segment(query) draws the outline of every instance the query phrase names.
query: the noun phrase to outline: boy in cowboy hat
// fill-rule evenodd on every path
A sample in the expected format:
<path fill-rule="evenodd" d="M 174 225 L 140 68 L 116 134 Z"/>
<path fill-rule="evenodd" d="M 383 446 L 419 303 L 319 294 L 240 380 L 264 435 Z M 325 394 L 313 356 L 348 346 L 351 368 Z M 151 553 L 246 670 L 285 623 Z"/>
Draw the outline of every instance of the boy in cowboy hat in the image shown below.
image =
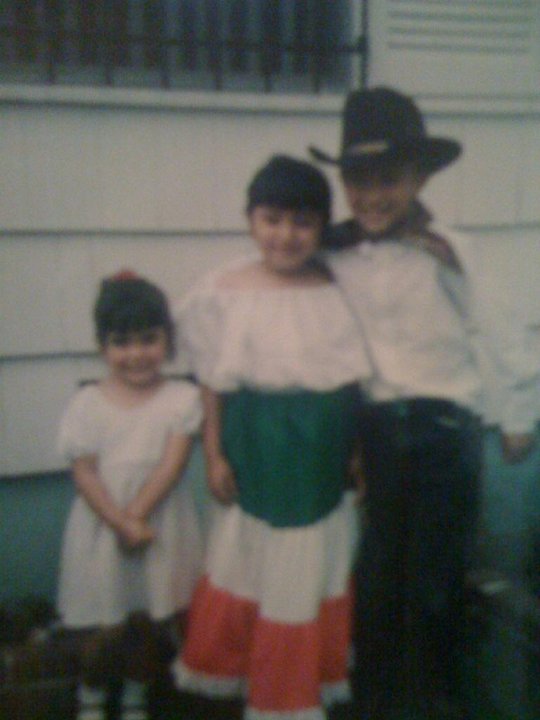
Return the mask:
<path fill-rule="evenodd" d="M 334 227 L 329 239 L 328 262 L 363 330 L 374 372 L 361 429 L 368 520 L 357 570 L 357 597 L 355 627 L 356 664 L 354 674 L 357 697 L 366 719 L 389 719 L 395 706 L 420 704 L 429 719 L 456 720 L 465 717 L 457 699 L 455 671 L 463 622 L 464 577 L 478 508 L 478 481 L 481 455 L 479 422 L 474 411 L 479 397 L 479 377 L 460 297 L 466 281 L 451 233 L 434 225 L 430 215 L 417 198 L 428 178 L 458 158 L 460 146 L 455 140 L 428 136 L 419 110 L 411 99 L 391 89 L 379 87 L 350 93 L 345 104 L 341 153 L 337 158 L 311 147 L 315 158 L 338 166 L 353 218 Z"/>

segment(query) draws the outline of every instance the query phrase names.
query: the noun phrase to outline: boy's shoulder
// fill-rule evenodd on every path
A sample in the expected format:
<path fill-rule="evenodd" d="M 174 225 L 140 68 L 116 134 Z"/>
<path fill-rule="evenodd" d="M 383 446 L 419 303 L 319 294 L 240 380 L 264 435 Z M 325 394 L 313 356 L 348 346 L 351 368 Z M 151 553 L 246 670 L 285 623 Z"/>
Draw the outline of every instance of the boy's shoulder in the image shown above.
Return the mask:
<path fill-rule="evenodd" d="M 431 256 L 447 267 L 463 272 L 467 270 L 468 261 L 474 250 L 475 245 L 474 239 L 467 235 L 433 219 L 431 214 L 427 214 L 425 220 L 420 227 L 412 226 L 401 238 L 396 238 L 403 247 L 415 248 L 420 252 Z M 342 257 L 342 251 L 350 250 L 359 244 L 361 240 L 358 228 L 354 219 L 349 219 L 330 226 L 324 238 L 324 249 L 328 251 L 325 255 L 327 260 L 338 257 Z M 343 259 L 351 257 L 349 252 L 343 252 Z"/>
<path fill-rule="evenodd" d="M 451 255 L 450 262 L 444 263 L 451 266 L 455 265 L 464 273 L 468 273 L 470 261 L 476 251 L 477 243 L 473 237 L 454 228 L 435 221 L 432 221 L 428 226 L 428 237 L 431 236 L 436 242 L 440 241 L 448 247 Z M 437 256 L 437 252 L 432 253 Z M 444 258 L 438 257 L 444 261 Z"/>

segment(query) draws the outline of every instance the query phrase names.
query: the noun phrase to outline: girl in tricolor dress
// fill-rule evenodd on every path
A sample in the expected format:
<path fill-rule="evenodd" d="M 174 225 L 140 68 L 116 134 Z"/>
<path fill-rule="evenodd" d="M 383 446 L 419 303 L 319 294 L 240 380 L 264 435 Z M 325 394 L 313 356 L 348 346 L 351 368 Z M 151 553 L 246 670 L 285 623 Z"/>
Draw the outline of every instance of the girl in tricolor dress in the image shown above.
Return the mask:
<path fill-rule="evenodd" d="M 276 156 L 257 172 L 249 186 L 247 211 L 250 231 L 259 252 L 210 275 L 188 297 L 181 311 L 182 333 L 203 391 L 205 454 L 209 487 L 217 499 L 204 570 L 192 603 L 186 643 L 172 670 L 178 687 L 216 698 L 246 698 L 246 720 L 320 720 L 326 717 L 325 707 L 348 699 L 348 671 L 351 601 L 349 583 L 356 528 L 356 508 L 348 490 L 354 445 L 359 383 L 370 374 L 369 362 L 354 322 L 327 270 L 315 259 L 320 240 L 330 216 L 331 193 L 325 177 L 312 165 L 286 156 Z"/>

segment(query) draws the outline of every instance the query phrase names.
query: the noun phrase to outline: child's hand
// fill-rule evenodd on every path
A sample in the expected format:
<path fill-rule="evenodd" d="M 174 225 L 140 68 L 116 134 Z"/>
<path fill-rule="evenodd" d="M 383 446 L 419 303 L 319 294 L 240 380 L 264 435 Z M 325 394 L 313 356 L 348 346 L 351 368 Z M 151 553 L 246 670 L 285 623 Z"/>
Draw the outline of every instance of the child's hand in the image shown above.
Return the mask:
<path fill-rule="evenodd" d="M 511 463 L 518 463 L 525 459 L 528 454 L 532 449 L 535 443 L 535 436 L 531 433 L 522 433 L 520 434 L 503 434 L 501 439 L 503 456 L 506 462 Z"/>
<path fill-rule="evenodd" d="M 237 498 L 238 493 L 233 471 L 227 460 L 223 456 L 219 455 L 211 459 L 207 459 L 207 477 L 209 488 L 216 499 L 220 502 L 227 505 L 232 503 Z"/>
<path fill-rule="evenodd" d="M 359 453 L 355 452 L 350 462 L 349 471 L 353 486 L 356 490 L 355 501 L 357 505 L 361 505 L 365 498 L 367 488 L 366 483 L 365 474 L 363 469 L 361 457 Z"/>
<path fill-rule="evenodd" d="M 367 489 L 364 477 L 360 477 L 357 482 L 356 487 L 355 503 L 358 505 L 363 505 L 366 495 Z"/>
<path fill-rule="evenodd" d="M 155 538 L 155 531 L 147 522 L 139 518 L 126 514 L 118 530 L 119 541 L 128 549 L 133 549 L 140 548 L 152 542 Z"/>

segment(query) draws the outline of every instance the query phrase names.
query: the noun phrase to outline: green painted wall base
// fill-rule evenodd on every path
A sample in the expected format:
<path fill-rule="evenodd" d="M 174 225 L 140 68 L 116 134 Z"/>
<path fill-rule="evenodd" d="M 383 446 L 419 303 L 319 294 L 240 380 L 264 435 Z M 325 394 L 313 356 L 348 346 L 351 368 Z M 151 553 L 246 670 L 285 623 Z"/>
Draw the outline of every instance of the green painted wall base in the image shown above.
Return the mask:
<path fill-rule="evenodd" d="M 53 603 L 56 599 L 61 544 L 64 528 L 75 491 L 70 475 L 66 471 L 12 479 L 0 478 L 0 603 L 12 604 L 29 596 L 38 596 Z M 197 444 L 183 480 L 191 484 L 202 520 L 205 521 L 208 498 L 205 486 L 202 453 Z"/>

